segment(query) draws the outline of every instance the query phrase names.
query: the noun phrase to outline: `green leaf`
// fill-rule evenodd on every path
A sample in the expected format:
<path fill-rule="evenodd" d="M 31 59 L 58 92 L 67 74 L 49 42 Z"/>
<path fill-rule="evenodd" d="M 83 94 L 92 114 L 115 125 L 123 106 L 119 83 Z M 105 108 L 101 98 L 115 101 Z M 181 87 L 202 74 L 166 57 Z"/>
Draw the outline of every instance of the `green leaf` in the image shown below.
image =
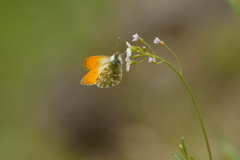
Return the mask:
<path fill-rule="evenodd" d="M 194 160 L 194 158 L 192 157 L 188 157 L 192 160 Z"/>
<path fill-rule="evenodd" d="M 183 150 L 183 147 L 180 146 L 183 146 L 176 143 L 179 148 L 184 156 L 185 156 L 185 154 Z"/>
<path fill-rule="evenodd" d="M 184 138 L 185 137 L 180 138 L 182 139 L 182 145 L 185 158 L 188 159 L 188 155 L 185 143 Z"/>
<path fill-rule="evenodd" d="M 175 153 L 172 153 L 174 157 L 178 159 L 179 160 L 186 160 Z"/>

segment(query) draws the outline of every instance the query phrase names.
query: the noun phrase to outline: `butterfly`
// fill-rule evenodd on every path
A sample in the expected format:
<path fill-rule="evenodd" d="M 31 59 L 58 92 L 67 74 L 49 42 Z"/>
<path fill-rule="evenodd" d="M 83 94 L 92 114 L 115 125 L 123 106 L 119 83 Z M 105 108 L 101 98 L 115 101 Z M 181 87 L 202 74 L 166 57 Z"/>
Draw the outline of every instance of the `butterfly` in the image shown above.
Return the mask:
<path fill-rule="evenodd" d="M 93 56 L 86 58 L 84 62 L 84 66 L 89 72 L 84 76 L 80 82 L 80 84 L 85 85 L 97 85 L 97 87 L 104 88 L 108 88 L 114 86 L 119 85 L 122 77 L 122 63 L 123 63 L 122 59 L 121 54 L 117 53 L 115 53 L 111 56 L 101 55 L 97 56 Z"/>

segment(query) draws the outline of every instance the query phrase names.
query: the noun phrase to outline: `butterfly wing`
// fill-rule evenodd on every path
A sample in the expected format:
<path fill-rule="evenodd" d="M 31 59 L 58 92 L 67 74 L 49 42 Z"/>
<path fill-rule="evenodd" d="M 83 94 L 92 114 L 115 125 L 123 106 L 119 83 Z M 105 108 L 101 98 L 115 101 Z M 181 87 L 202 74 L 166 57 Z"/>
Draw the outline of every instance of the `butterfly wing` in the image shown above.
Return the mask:
<path fill-rule="evenodd" d="M 86 59 L 85 59 L 84 63 L 84 67 L 89 71 L 82 79 L 80 82 L 80 84 L 85 85 L 96 85 L 101 88 L 106 88 L 118 85 L 120 83 L 122 76 L 122 59 L 120 54 L 118 53 L 116 53 L 111 56 L 93 56 Z"/>
<path fill-rule="evenodd" d="M 80 84 L 85 85 L 95 85 L 97 84 L 97 80 L 100 74 L 104 68 L 105 68 L 111 63 L 106 63 L 100 66 L 96 67 L 88 72 L 82 79 L 80 82 Z"/>
<path fill-rule="evenodd" d="M 97 67 L 109 62 L 110 62 L 110 57 L 108 56 L 101 55 L 99 56 L 92 56 L 85 59 L 84 63 L 84 67 L 88 70 L 92 70 Z"/>
<path fill-rule="evenodd" d="M 102 70 L 97 79 L 97 86 L 101 88 L 108 88 L 114 86 L 119 85 L 122 77 L 122 69 L 121 65 L 114 63 L 110 62 L 109 65 L 108 65 Z"/>

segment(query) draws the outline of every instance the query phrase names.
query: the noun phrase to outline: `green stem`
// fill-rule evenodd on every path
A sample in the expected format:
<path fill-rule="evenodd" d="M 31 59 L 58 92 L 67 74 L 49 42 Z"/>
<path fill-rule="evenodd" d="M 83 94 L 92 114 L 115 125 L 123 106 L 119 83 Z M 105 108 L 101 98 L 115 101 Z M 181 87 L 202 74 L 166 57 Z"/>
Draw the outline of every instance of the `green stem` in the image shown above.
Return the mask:
<path fill-rule="evenodd" d="M 164 45 L 174 56 L 176 59 L 179 65 L 180 71 L 181 76 L 182 74 L 182 69 L 181 64 L 178 58 L 174 52 L 166 45 Z"/>
<path fill-rule="evenodd" d="M 165 45 L 164 46 L 174 55 L 178 62 L 180 67 L 180 72 L 168 62 L 162 58 L 161 58 L 157 56 L 156 55 L 152 49 L 147 43 L 143 42 L 141 42 L 148 46 L 153 54 L 154 55 L 148 54 L 150 53 L 145 52 L 145 55 L 153 57 L 155 57 L 155 58 L 160 60 L 166 64 L 172 69 L 175 71 L 182 81 L 187 89 L 190 96 L 193 102 L 199 119 L 203 133 L 204 137 L 208 152 L 209 158 L 209 160 L 212 160 L 212 156 L 210 147 L 207 135 L 205 128 L 200 111 L 196 101 L 190 88 L 186 81 L 182 75 L 182 68 L 179 60 L 173 51 Z"/>
<path fill-rule="evenodd" d="M 153 54 L 153 55 L 157 56 L 156 55 L 151 47 L 152 46 L 150 46 L 145 42 L 143 41 L 142 43 L 146 45 L 151 51 Z"/>
<path fill-rule="evenodd" d="M 207 147 L 209 158 L 211 160 L 212 160 L 212 156 L 210 147 L 207 135 L 204 124 L 202 118 L 201 114 L 195 99 L 191 90 L 189 86 L 184 78 L 181 74 L 182 73 L 179 73 L 177 69 L 170 64 L 170 63 L 163 59 L 157 56 L 152 56 L 155 57 L 155 58 L 160 60 L 162 61 L 166 64 L 172 69 L 175 71 L 182 81 L 187 89 L 189 94 L 190 94 L 191 98 L 193 102 L 198 116 L 201 126 L 204 136 L 206 145 Z"/>

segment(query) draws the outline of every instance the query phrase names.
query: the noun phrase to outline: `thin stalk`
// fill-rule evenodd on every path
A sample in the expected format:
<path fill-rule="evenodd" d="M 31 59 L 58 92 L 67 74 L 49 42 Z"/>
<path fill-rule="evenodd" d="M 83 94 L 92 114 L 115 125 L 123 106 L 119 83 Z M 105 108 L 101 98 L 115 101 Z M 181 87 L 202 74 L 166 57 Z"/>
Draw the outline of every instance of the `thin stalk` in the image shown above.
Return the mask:
<path fill-rule="evenodd" d="M 180 71 L 181 76 L 182 74 L 182 69 L 181 64 L 178 58 L 174 52 L 166 45 L 164 44 L 165 47 L 173 54 L 177 61 L 179 65 Z"/>
<path fill-rule="evenodd" d="M 184 84 L 194 104 L 195 109 L 197 113 L 200 123 L 203 133 L 205 141 L 206 144 L 209 157 L 209 160 L 212 160 L 212 156 L 210 147 L 206 131 L 202 118 L 200 111 L 194 96 L 193 95 L 193 94 L 188 84 L 182 75 L 182 70 L 181 65 L 179 60 L 173 51 L 165 45 L 164 46 L 174 55 L 178 62 L 180 67 L 180 72 L 168 62 L 162 58 L 161 58 L 157 56 L 156 55 L 152 49 L 147 43 L 143 42 L 143 43 L 149 47 L 151 51 L 154 55 L 148 54 L 150 53 L 145 52 L 145 55 L 153 57 L 155 57 L 155 58 L 160 60 L 166 64 L 177 73 L 177 74 L 180 78 Z"/>
<path fill-rule="evenodd" d="M 151 46 L 150 46 L 145 42 L 141 42 L 144 44 L 150 49 L 152 53 L 156 56 L 156 55 L 153 50 Z"/>
<path fill-rule="evenodd" d="M 202 118 L 200 111 L 195 99 L 191 90 L 189 86 L 183 76 L 179 73 L 177 69 L 170 64 L 170 63 L 163 59 L 157 56 L 153 56 L 157 59 L 161 60 L 177 73 L 177 74 L 180 78 L 184 84 L 188 91 L 193 102 L 198 116 L 201 126 L 204 136 L 205 142 L 207 147 L 209 158 L 211 160 L 212 160 L 212 156 L 210 147 L 207 135 L 204 124 Z"/>

